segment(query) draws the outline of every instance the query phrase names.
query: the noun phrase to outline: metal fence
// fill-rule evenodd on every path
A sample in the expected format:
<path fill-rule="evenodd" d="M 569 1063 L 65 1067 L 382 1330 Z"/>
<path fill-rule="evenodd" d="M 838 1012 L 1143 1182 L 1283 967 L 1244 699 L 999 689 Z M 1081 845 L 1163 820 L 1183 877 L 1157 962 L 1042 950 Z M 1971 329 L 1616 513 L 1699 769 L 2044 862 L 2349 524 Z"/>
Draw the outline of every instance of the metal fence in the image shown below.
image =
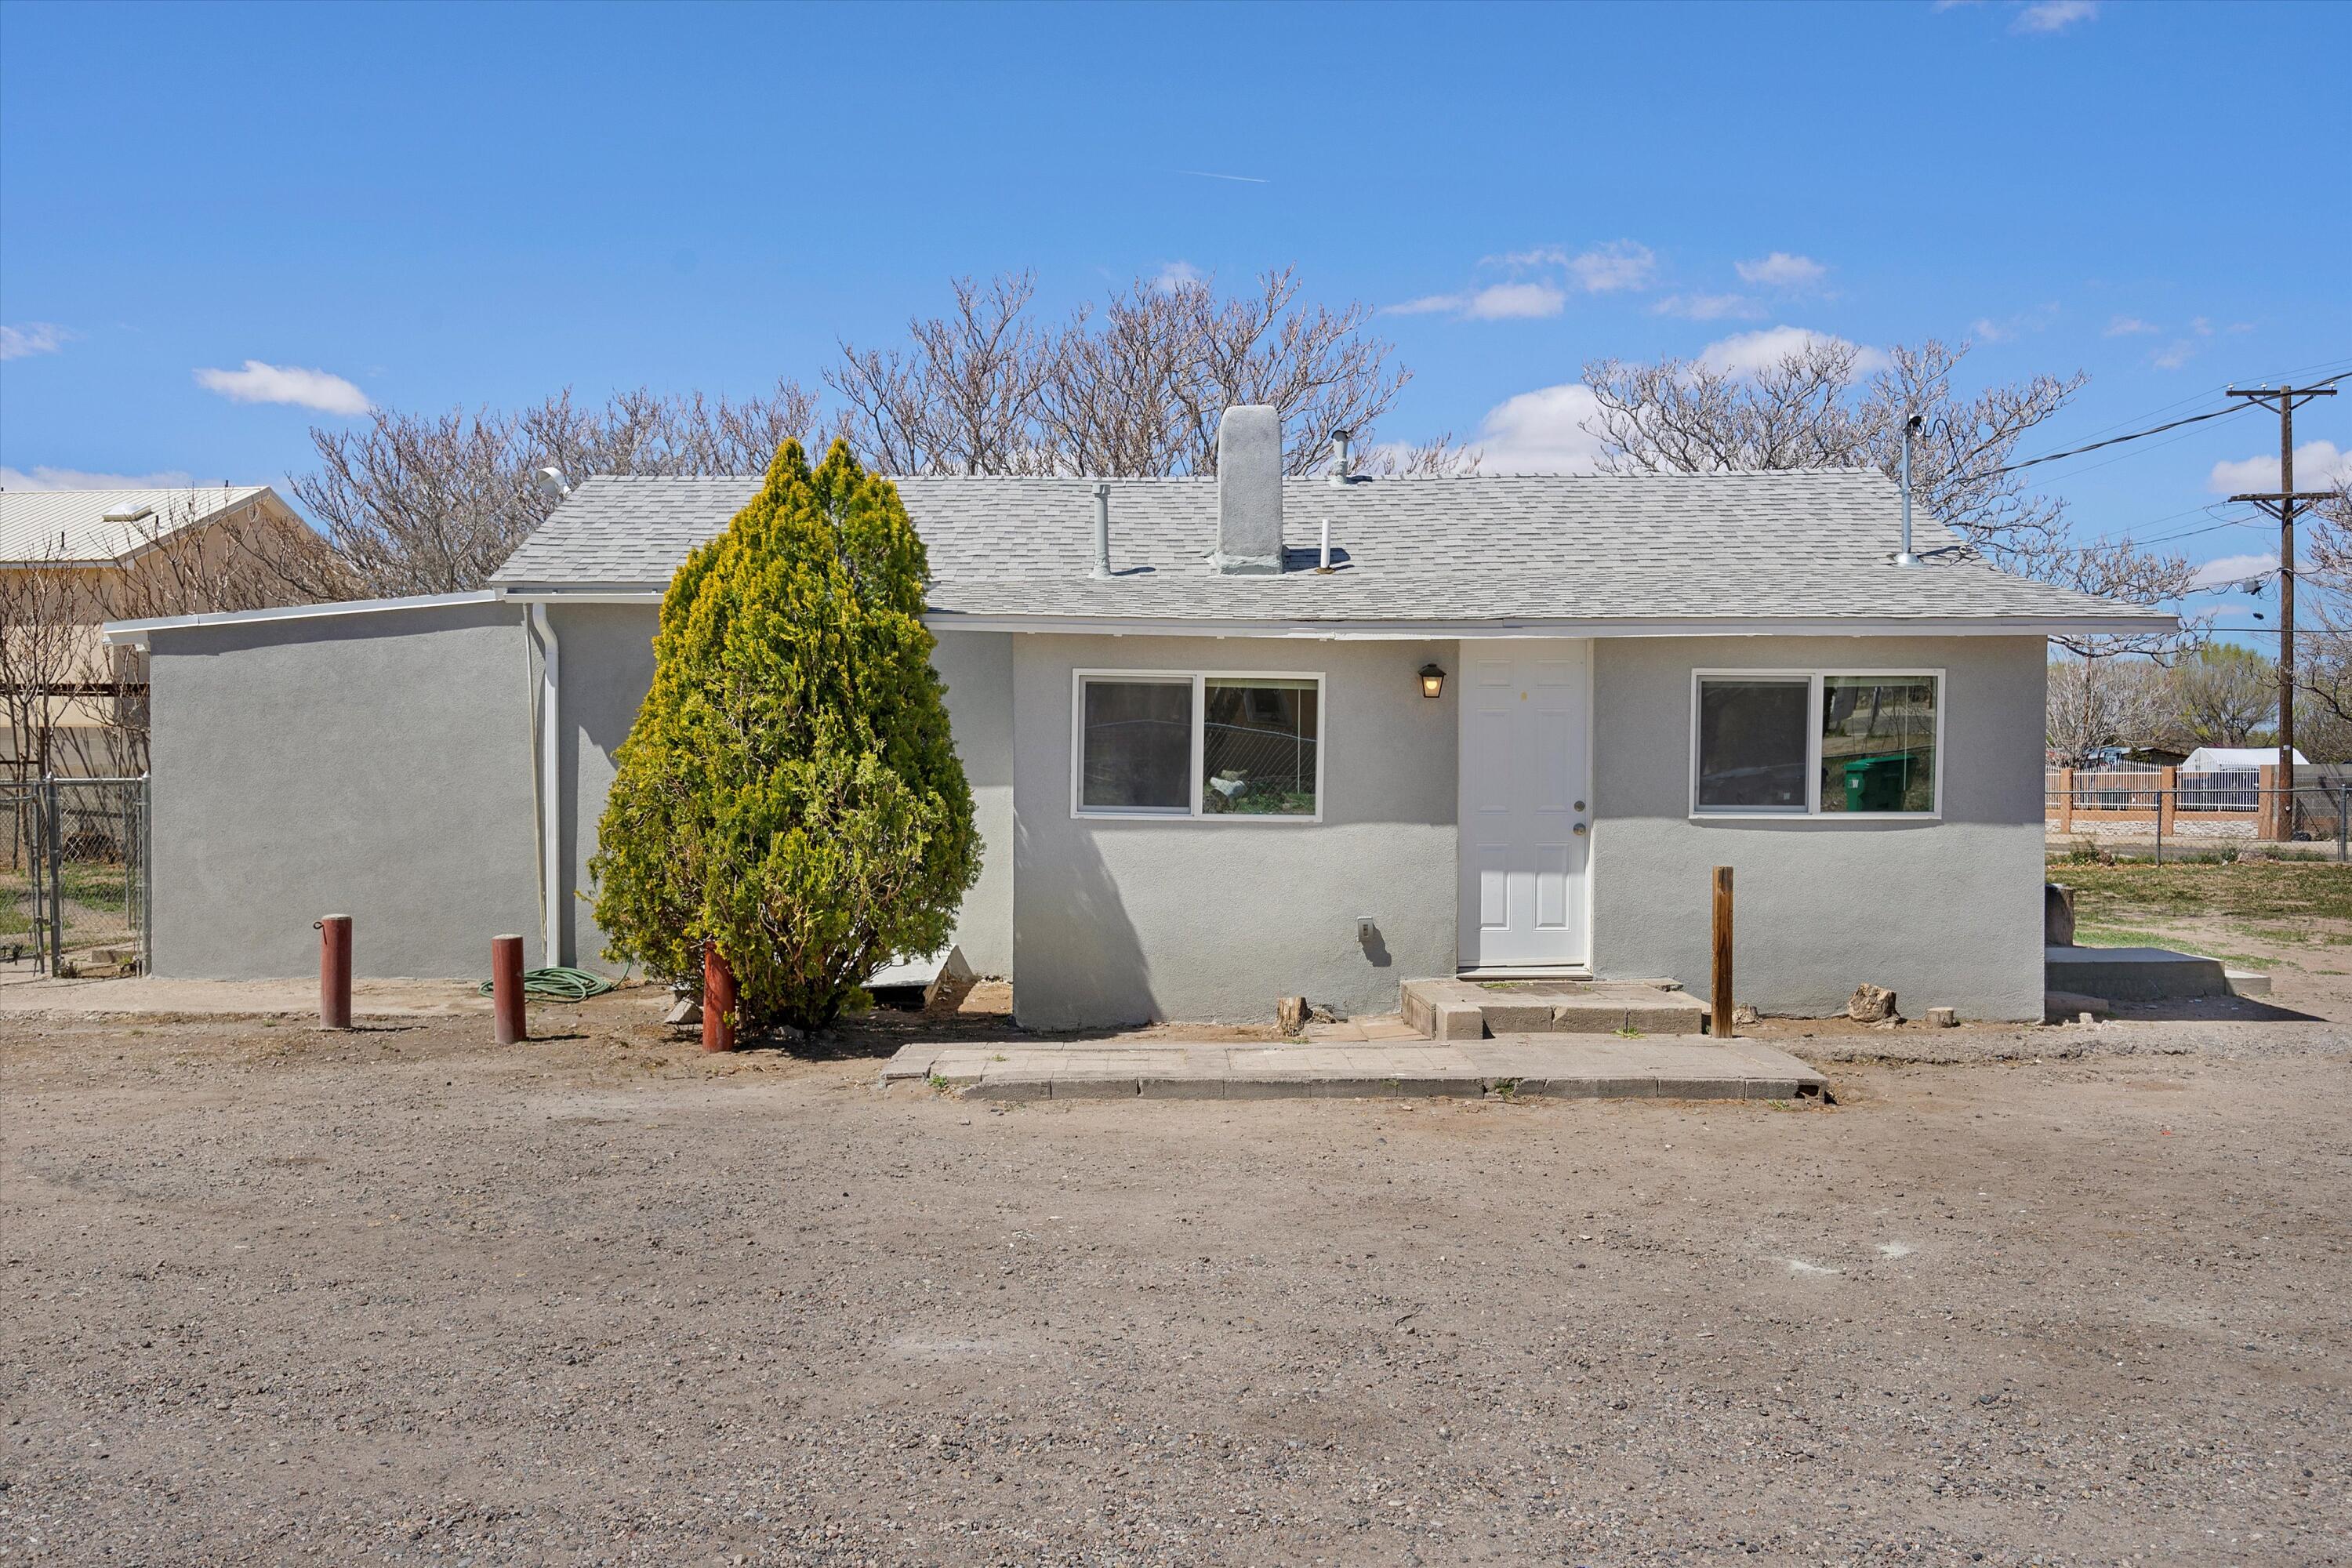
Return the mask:
<path fill-rule="evenodd" d="M 151 948 L 148 885 L 151 844 L 148 781 L 144 779 L 53 778 L 0 784 L 0 811 L 7 821 L 8 840 L 0 860 L 0 969 L 31 970 L 57 976 L 109 976 L 146 973 Z"/>
<path fill-rule="evenodd" d="M 2045 838 L 2053 849 L 2090 847 L 2162 859 L 2204 858 L 2294 845 L 2294 852 L 2352 859 L 2352 778 L 2322 776 L 2285 790 L 2256 773 L 2179 774 L 2154 772 L 2069 772 L 2045 789 Z"/>

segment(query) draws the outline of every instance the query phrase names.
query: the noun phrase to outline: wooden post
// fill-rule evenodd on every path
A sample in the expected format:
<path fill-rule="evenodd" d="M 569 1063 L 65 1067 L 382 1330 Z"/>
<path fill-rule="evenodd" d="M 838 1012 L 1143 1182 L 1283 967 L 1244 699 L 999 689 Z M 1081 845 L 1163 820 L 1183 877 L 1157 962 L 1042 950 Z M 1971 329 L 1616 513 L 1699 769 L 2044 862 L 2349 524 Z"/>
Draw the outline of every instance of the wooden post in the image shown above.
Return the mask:
<path fill-rule="evenodd" d="M 322 1029 L 347 1030 L 352 1025 L 352 919 L 349 914 L 329 914 L 313 924 L 321 932 L 320 985 L 320 1019 Z"/>
<path fill-rule="evenodd" d="M 1711 1029 L 1717 1039 L 1730 1037 L 1733 1025 L 1733 868 L 1724 866 L 1713 868 L 1712 931 Z"/>
<path fill-rule="evenodd" d="M 2063 835 L 2071 834 L 2073 827 L 2073 815 L 2074 800 L 2074 769 L 2070 766 L 2060 769 L 2060 797 L 2058 805 L 2058 830 Z"/>
<path fill-rule="evenodd" d="M 735 980 L 731 969 L 715 943 L 706 944 L 701 1019 L 703 1049 L 708 1052 L 732 1051 L 736 1046 L 735 1009 L 737 999 Z"/>
<path fill-rule="evenodd" d="M 2156 863 L 2160 867 L 2163 862 L 2163 847 L 2168 833 L 2177 836 L 2178 784 L 2178 767 L 2168 765 L 2162 768 L 2157 807 L 2156 832 Z"/>
<path fill-rule="evenodd" d="M 494 1008 L 494 1038 L 498 1045 L 512 1045 L 527 1038 L 522 937 L 518 934 L 494 936 L 492 947 L 492 984 Z"/>
<path fill-rule="evenodd" d="M 2276 790 L 2277 766 L 2272 763 L 2260 765 L 2258 775 L 2257 838 L 2276 839 L 2282 836 L 2276 831 L 2279 819 L 2278 800 Z"/>

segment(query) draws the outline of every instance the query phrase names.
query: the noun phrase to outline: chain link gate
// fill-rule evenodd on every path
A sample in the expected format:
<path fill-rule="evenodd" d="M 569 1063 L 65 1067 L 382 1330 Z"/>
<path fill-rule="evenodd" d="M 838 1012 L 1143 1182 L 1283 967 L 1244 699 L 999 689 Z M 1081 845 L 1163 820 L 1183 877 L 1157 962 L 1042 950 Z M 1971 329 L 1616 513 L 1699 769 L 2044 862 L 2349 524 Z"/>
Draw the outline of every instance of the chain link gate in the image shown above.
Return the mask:
<path fill-rule="evenodd" d="M 146 973 L 151 945 L 148 886 L 151 843 L 147 779 L 53 778 L 0 784 L 0 813 L 5 813 L 9 838 L 0 862 L 0 971 L 31 972 L 66 978 Z"/>

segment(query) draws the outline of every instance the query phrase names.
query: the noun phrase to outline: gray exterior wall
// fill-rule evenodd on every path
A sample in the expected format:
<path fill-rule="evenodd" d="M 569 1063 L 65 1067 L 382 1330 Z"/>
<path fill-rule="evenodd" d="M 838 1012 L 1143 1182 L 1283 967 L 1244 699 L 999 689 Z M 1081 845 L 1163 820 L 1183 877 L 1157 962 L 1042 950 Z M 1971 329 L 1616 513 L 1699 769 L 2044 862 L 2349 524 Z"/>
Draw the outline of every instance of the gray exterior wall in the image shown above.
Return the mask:
<path fill-rule="evenodd" d="M 1710 868 L 1735 868 L 1737 998 L 1770 1011 L 1820 1016 L 1838 1010 L 1861 981 L 1895 988 L 1907 1015 L 1948 1005 L 1974 1018 L 2039 1018 L 2042 1005 L 2042 762 L 2046 644 L 2041 637 L 1934 639 L 1820 638 L 1602 639 L 1594 644 L 1593 967 L 1605 977 L 1672 976 L 1704 996 L 1709 983 Z M 1946 670 L 1942 820 L 1709 820 L 1690 816 L 1692 670 L 1702 668 L 1865 668 L 1872 666 Z"/>
<path fill-rule="evenodd" d="M 1014 973 L 1013 637 L 1011 634 L 940 632 L 932 663 L 947 687 L 946 701 L 955 741 L 974 798 L 976 824 L 984 846 L 981 878 L 966 897 L 953 937 L 976 974 L 1010 976 Z"/>
<path fill-rule="evenodd" d="M 559 649 L 561 761 L 566 871 L 563 963 L 617 974 L 622 967 L 604 958 L 604 936 L 593 920 L 587 866 L 615 768 L 614 756 L 651 686 L 657 605 L 569 605 L 550 609 Z M 986 847 L 982 879 L 965 900 L 954 937 L 972 968 L 982 974 L 1010 974 L 1013 962 L 1011 836 L 1011 641 L 1009 634 L 941 633 L 933 663 L 947 686 L 951 729 L 975 796 L 976 820 Z"/>
<path fill-rule="evenodd" d="M 1015 1015 L 1026 1026 L 1061 1028 L 1171 1020 L 1270 1021 L 1278 996 L 1299 994 L 1349 1013 L 1394 1011 L 1402 979 L 1453 973 L 1455 922 L 1455 692 L 1423 699 L 1415 671 L 1431 658 L 1454 668 L 1453 644 L 1020 636 L 1013 649 Z M 1323 823 L 1082 819 L 1072 815 L 1073 673 L 1080 668 L 1319 672 L 1325 677 Z M 1359 915 L 1377 921 L 1380 939 L 1367 949 L 1355 937 Z"/>
<path fill-rule="evenodd" d="M 531 963 L 541 947 L 531 773 L 530 671 L 518 609 L 493 604 L 168 630 L 154 634 L 151 658 L 154 955 L 157 973 L 178 977 L 257 978 L 315 974 L 319 957 L 313 920 L 332 911 L 354 916 L 354 972 L 366 976 L 450 977 L 486 974 L 490 936 L 524 932 Z"/>

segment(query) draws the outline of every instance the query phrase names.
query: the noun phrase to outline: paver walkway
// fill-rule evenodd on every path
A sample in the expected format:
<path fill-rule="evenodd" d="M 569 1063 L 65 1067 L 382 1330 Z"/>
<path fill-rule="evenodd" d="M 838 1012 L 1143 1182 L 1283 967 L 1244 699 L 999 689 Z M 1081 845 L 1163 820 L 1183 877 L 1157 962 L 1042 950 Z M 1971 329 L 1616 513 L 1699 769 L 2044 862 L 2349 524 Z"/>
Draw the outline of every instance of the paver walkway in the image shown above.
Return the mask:
<path fill-rule="evenodd" d="M 1013 1100 L 1137 1098 L 1222 1099 L 1475 1096 L 1496 1092 L 1531 1097 L 1791 1100 L 1822 1095 L 1827 1081 L 1817 1070 L 1785 1052 L 1750 1041 L 1608 1039 L 1552 1036 L 1505 1036 L 1481 1041 L 1443 1044 L 1415 1039 L 1361 1043 L 1223 1044 L 1161 1041 L 1129 1046 L 1108 1042 L 982 1045 L 912 1044 L 901 1048 L 883 1068 L 882 1084 L 927 1084 L 971 1098 Z"/>

